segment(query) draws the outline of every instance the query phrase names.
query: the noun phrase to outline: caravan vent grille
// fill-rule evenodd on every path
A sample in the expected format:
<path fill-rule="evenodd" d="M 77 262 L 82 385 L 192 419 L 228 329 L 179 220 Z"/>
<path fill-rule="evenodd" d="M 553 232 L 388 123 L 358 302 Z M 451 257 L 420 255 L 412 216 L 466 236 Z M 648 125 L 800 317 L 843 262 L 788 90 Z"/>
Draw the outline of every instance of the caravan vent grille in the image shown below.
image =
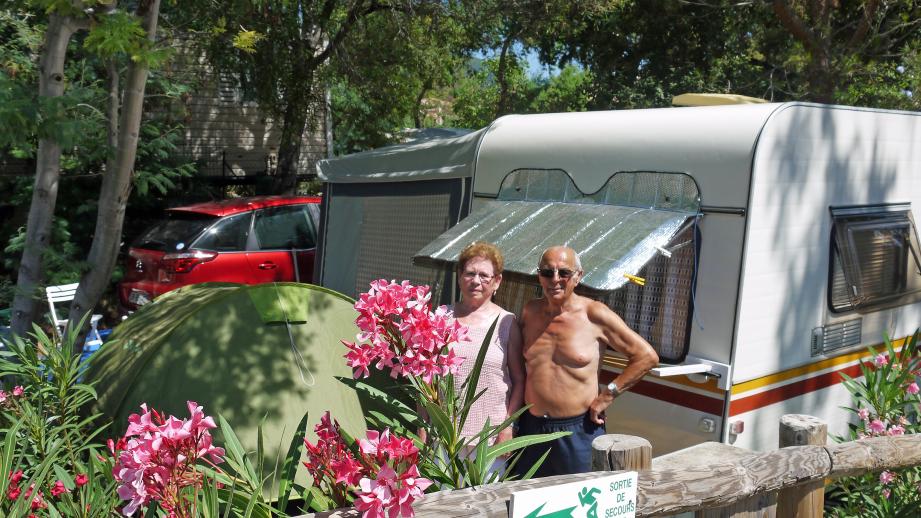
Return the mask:
<path fill-rule="evenodd" d="M 813 356 L 827 353 L 836 350 L 860 344 L 861 342 L 862 319 L 860 318 L 850 320 L 826 325 L 817 329 L 812 338 L 812 354 Z"/>

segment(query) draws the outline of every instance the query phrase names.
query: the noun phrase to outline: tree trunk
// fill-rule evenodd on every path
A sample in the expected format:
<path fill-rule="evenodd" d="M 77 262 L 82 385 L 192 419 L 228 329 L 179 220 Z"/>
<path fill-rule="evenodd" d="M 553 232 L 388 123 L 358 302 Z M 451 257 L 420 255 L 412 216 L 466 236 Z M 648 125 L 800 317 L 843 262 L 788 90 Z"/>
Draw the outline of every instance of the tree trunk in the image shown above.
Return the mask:
<path fill-rule="evenodd" d="M 508 105 L 509 101 L 509 87 L 507 78 L 508 58 L 508 54 L 512 43 L 514 39 L 514 34 L 510 33 L 506 37 L 504 41 L 500 52 L 500 56 L 497 73 L 497 81 L 499 89 L 499 95 L 496 110 L 495 119 L 508 113 L 509 109 Z"/>
<path fill-rule="evenodd" d="M 118 139 L 120 100 L 120 88 L 118 67 L 115 58 L 110 58 L 106 64 L 107 76 L 107 116 L 108 120 L 107 129 L 107 133 L 108 155 L 106 161 L 106 171 L 114 170 L 115 166 L 115 155 L 118 148 Z"/>
<path fill-rule="evenodd" d="M 432 89 L 433 83 L 433 79 L 430 77 L 424 81 L 418 96 L 416 98 L 413 112 L 414 126 L 417 129 L 421 129 L 424 122 L 424 117 L 423 102 L 427 93 Z"/>
<path fill-rule="evenodd" d="M 809 100 L 822 103 L 832 103 L 834 95 L 834 72 L 832 62 L 832 50 L 830 19 L 831 10 L 829 5 L 823 2 L 812 1 L 809 5 L 812 21 L 812 27 L 797 14 L 791 5 L 785 0 L 773 0 L 772 5 L 775 14 L 781 23 L 791 36 L 802 44 L 809 55 L 809 63 L 807 67 L 807 83 L 809 87 Z"/>
<path fill-rule="evenodd" d="M 298 101 L 292 100 L 287 106 L 283 119 L 281 139 L 278 154 L 278 164 L 275 177 L 272 186 L 272 194 L 292 195 L 296 194 L 297 184 L 297 170 L 304 132 L 307 125 L 307 114 L 309 110 L 303 105 L 306 101 Z M 297 96 L 302 99 L 307 96 Z"/>
<path fill-rule="evenodd" d="M 113 168 L 105 172 L 100 193 L 95 231 L 88 257 L 89 270 L 83 275 L 71 306 L 71 315 L 84 315 L 95 307 L 108 284 L 117 259 L 121 238 L 126 206 L 130 192 L 132 176 L 136 155 L 139 131 L 143 112 L 143 103 L 149 65 L 143 60 L 133 61 L 128 65 L 123 103 L 118 123 L 119 133 Z M 155 41 L 158 19 L 160 0 L 149 0 L 140 4 L 136 13 L 141 19 L 149 41 Z M 78 341 L 74 346 L 74 354 L 79 354 L 83 341 Z M 69 321 L 75 326 L 76 317 Z"/>
<path fill-rule="evenodd" d="M 62 150 L 60 143 L 51 138 L 40 138 L 38 144 L 35 179 L 32 198 L 26 225 L 26 236 L 22 258 L 19 268 L 12 312 L 12 331 L 23 337 L 31 328 L 32 322 L 36 320 L 36 310 L 38 302 L 42 297 L 40 292 L 43 277 L 42 254 L 49 242 L 57 195 Z M 65 88 L 64 66 L 67 46 L 74 33 L 81 28 L 81 24 L 72 17 L 51 13 L 50 15 L 40 62 L 39 93 L 40 98 L 48 99 L 62 96 Z"/>
<path fill-rule="evenodd" d="M 810 54 L 810 61 L 807 69 L 808 77 L 807 81 L 810 88 L 811 98 L 810 100 L 815 102 L 829 104 L 834 102 L 834 94 L 835 90 L 834 79 L 834 74 L 831 62 L 829 58 L 830 51 L 824 48 L 819 51 Z"/>

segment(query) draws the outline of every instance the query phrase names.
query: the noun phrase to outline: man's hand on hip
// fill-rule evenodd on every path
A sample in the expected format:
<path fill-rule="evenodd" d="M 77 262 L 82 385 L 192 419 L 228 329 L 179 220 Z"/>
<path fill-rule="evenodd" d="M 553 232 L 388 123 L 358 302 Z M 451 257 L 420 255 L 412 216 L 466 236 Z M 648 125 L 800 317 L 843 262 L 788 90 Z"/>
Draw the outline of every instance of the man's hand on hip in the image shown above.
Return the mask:
<path fill-rule="evenodd" d="M 605 410 L 615 399 L 611 393 L 602 392 L 591 403 L 588 411 L 590 420 L 596 424 L 602 425 L 605 424 Z"/>

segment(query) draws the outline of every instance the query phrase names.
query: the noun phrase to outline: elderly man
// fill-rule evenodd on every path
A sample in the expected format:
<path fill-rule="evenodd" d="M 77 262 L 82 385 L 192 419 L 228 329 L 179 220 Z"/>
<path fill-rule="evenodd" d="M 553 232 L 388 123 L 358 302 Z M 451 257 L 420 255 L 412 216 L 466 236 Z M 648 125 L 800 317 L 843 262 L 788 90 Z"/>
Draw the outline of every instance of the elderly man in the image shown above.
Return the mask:
<path fill-rule="evenodd" d="M 650 344 L 628 327 L 621 318 L 605 305 L 574 293 L 583 273 L 578 256 L 571 248 L 559 246 L 546 249 L 537 267 L 544 296 L 528 302 L 522 310 L 521 321 L 526 372 L 525 403 L 532 405 L 519 419 L 519 436 L 570 430 L 572 435 L 550 442 L 526 448 L 514 468 L 519 475 L 525 474 L 550 445 L 550 454 L 535 475 L 539 477 L 589 471 L 591 463 L 591 440 L 604 433 L 605 410 L 617 396 L 629 388 L 658 363 L 658 356 Z M 599 371 L 605 346 L 610 347 L 626 356 L 628 362 L 622 373 L 605 387 L 599 387 Z"/>

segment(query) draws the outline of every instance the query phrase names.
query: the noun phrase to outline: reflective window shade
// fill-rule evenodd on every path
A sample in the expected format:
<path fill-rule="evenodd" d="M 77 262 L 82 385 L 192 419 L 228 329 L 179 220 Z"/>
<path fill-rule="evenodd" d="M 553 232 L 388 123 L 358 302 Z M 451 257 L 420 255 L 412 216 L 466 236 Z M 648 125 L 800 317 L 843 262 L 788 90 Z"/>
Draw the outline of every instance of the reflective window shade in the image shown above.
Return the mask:
<path fill-rule="evenodd" d="M 700 205 L 700 198 L 696 183 L 689 175 L 673 173 L 647 172 L 616 173 L 604 187 L 592 196 L 598 203 L 636 207 L 649 207 L 661 210 L 673 210 L 691 212 L 697 212 Z"/>
<path fill-rule="evenodd" d="M 508 174 L 503 181 L 497 198 L 501 200 L 514 201 L 535 201 L 588 203 L 691 212 L 697 212 L 700 204 L 699 193 L 696 183 L 689 175 L 680 173 L 646 172 L 623 172 L 614 174 L 603 187 L 594 193 L 585 194 L 580 191 L 565 171 L 558 169 L 518 169 Z"/>
<path fill-rule="evenodd" d="M 853 310 L 862 313 L 907 304 L 921 300 L 921 267 L 917 235 L 908 205 L 888 205 L 882 206 L 831 208 L 834 226 L 832 236 L 832 253 L 829 276 L 829 303 L 833 311 L 842 312 Z"/>
<path fill-rule="evenodd" d="M 694 226 L 688 226 L 673 238 L 666 248 L 671 251 L 672 256 L 657 255 L 636 275 L 646 281 L 643 286 L 631 283 L 618 290 L 604 293 L 585 293 L 586 295 L 601 301 L 610 307 L 635 331 L 654 346 L 664 361 L 676 361 L 683 360 L 687 347 L 693 310 L 693 299 L 696 264 L 695 257 L 699 240 Z"/>
<path fill-rule="evenodd" d="M 565 171 L 558 169 L 519 169 L 508 174 L 501 184 L 498 199 L 510 201 L 552 201 L 567 202 L 590 201 L 576 186 Z"/>
<path fill-rule="evenodd" d="M 677 362 L 683 360 L 687 350 L 691 320 L 693 312 L 693 297 L 696 247 L 700 237 L 695 241 L 695 230 L 693 226 L 688 226 L 672 239 L 666 248 L 672 251 L 670 259 L 662 255 L 656 256 L 638 272 L 637 276 L 645 280 L 645 285 L 641 286 L 631 283 L 612 291 L 593 290 L 582 285 L 577 289 L 577 293 L 605 303 L 621 317 L 627 325 L 654 346 L 663 362 Z M 536 276 L 509 272 L 503 275 L 503 281 L 495 296 L 495 303 L 516 314 L 520 314 L 521 309 L 528 300 L 542 296 L 542 290 Z"/>

